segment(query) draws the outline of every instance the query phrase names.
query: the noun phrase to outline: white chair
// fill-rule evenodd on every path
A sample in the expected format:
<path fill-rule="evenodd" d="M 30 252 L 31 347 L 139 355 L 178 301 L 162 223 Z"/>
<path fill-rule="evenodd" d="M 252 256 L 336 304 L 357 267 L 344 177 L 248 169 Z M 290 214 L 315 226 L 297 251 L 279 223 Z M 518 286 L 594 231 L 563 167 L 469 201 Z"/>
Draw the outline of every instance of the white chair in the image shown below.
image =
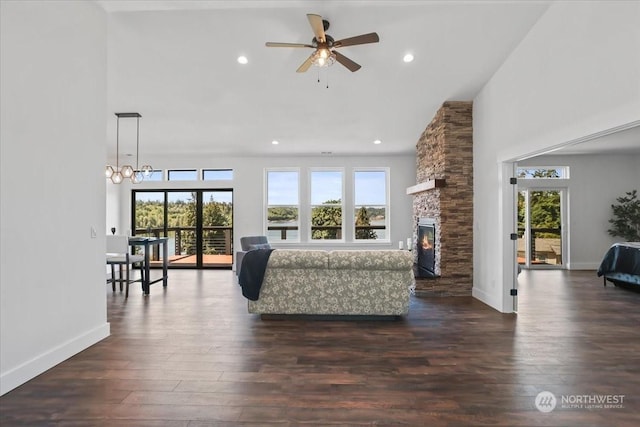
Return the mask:
<path fill-rule="evenodd" d="M 114 235 L 106 235 L 106 256 L 107 265 L 111 265 L 111 277 L 107 282 L 112 284 L 112 288 L 115 293 L 116 282 L 120 284 L 120 292 L 123 288 L 123 284 L 126 284 L 126 288 L 125 297 L 128 297 L 129 289 L 129 284 L 133 282 L 143 281 L 144 277 L 144 255 L 129 254 L 130 248 L 128 236 Z M 136 280 L 131 280 L 130 275 L 130 267 L 137 265 L 140 269 L 141 278 Z M 115 266 L 119 265 L 119 274 L 117 279 L 115 273 Z M 123 270 L 125 270 L 125 276 L 123 279 Z"/>

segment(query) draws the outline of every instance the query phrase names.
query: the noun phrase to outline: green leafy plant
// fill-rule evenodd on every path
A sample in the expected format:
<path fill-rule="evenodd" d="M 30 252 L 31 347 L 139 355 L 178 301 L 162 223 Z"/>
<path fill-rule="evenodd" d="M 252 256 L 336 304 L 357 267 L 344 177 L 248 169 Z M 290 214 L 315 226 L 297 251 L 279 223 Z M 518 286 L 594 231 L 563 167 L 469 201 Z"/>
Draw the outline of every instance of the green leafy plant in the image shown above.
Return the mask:
<path fill-rule="evenodd" d="M 640 200 L 637 196 L 637 190 L 624 193 L 627 195 L 616 198 L 618 205 L 612 204 L 611 206 L 613 213 L 613 218 L 609 220 L 611 227 L 607 232 L 612 236 L 621 237 L 627 241 L 640 241 Z"/>

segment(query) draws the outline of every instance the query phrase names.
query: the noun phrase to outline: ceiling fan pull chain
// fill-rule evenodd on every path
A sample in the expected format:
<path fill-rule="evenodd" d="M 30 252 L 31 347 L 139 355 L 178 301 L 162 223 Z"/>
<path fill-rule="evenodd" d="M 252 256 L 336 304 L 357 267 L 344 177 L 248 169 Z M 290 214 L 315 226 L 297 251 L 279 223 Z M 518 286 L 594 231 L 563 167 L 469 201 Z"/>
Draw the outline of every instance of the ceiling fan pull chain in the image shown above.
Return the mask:
<path fill-rule="evenodd" d="M 326 74 L 326 87 L 328 90 L 329 86 L 329 69 L 327 69 Z"/>

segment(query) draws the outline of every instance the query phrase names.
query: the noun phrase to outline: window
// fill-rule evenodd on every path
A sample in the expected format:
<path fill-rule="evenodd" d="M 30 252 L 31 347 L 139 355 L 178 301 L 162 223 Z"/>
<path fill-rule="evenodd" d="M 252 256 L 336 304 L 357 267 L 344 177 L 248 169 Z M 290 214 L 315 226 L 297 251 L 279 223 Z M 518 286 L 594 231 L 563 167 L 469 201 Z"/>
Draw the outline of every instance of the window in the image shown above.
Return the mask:
<path fill-rule="evenodd" d="M 356 241 L 361 240 L 388 240 L 389 236 L 388 231 L 389 227 L 388 208 L 388 169 L 361 169 L 354 171 L 354 237 Z"/>
<path fill-rule="evenodd" d="M 311 228 L 311 240 L 343 240 L 343 170 L 324 170 L 313 170 L 310 172 Z"/>
<path fill-rule="evenodd" d="M 168 178 L 167 176 L 168 181 L 194 181 L 198 180 L 197 172 L 194 168 L 193 170 L 169 170 L 168 173 Z"/>
<path fill-rule="evenodd" d="M 163 174 L 162 170 L 155 170 L 151 171 L 150 175 L 144 177 L 143 181 L 147 182 L 152 181 L 163 181 Z"/>
<path fill-rule="evenodd" d="M 287 241 L 300 242 L 299 229 L 299 171 L 296 169 L 280 170 L 266 170 L 266 177 L 267 199 L 267 238 L 272 242 Z"/>
<path fill-rule="evenodd" d="M 548 166 L 543 166 L 539 167 L 535 166 L 528 166 L 524 167 L 517 167 L 517 177 L 520 179 L 569 179 L 569 167 L 567 166 L 552 167 Z"/>
<path fill-rule="evenodd" d="M 202 169 L 202 178 L 204 181 L 215 180 L 233 180 L 233 170 L 229 169 Z"/>

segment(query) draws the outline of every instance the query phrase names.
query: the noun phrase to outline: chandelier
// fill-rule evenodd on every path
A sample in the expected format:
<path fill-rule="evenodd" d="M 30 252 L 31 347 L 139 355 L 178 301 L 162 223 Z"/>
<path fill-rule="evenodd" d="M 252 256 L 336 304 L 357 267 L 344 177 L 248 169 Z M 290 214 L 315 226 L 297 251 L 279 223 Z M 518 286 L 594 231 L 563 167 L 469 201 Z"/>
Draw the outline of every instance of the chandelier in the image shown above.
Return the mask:
<path fill-rule="evenodd" d="M 134 184 L 141 183 L 145 177 L 149 177 L 153 171 L 153 168 L 149 165 L 143 165 L 140 169 L 139 164 L 139 124 L 141 116 L 138 112 L 133 113 L 114 113 L 117 117 L 116 148 L 116 163 L 115 167 L 111 165 L 107 165 L 105 169 L 105 177 L 110 180 L 115 184 L 121 184 L 125 179 L 129 179 Z M 126 164 L 120 167 L 119 162 L 119 138 L 120 118 L 136 118 L 136 160 L 135 169 L 132 165 Z"/>

